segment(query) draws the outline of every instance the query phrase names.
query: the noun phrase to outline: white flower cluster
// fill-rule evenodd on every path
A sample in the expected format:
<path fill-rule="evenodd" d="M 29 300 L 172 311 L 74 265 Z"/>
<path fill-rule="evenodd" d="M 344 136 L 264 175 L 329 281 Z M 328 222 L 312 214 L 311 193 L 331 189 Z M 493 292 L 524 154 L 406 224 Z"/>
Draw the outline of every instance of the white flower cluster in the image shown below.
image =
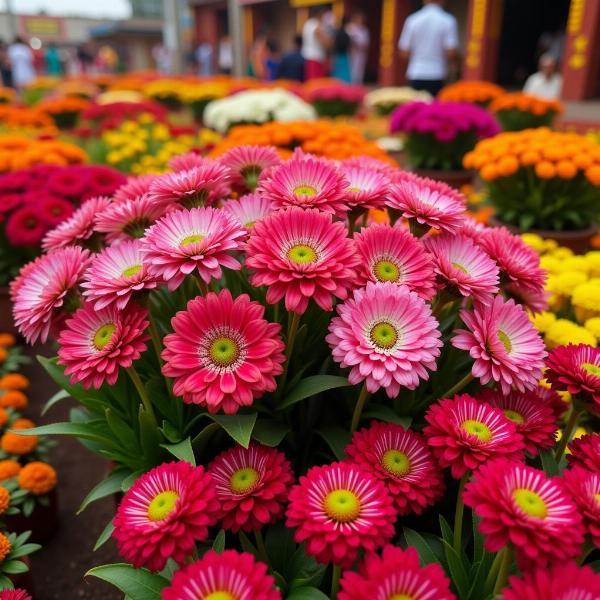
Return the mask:
<path fill-rule="evenodd" d="M 277 88 L 266 90 L 254 90 L 242 92 L 226 98 L 210 102 L 204 112 L 204 125 L 224 134 L 234 124 L 263 123 L 274 120 L 281 121 L 312 120 L 316 119 L 316 113 L 313 107 L 305 102 L 295 95 L 283 89 Z"/>
<path fill-rule="evenodd" d="M 384 87 L 373 90 L 366 95 L 364 101 L 367 108 L 386 107 L 392 106 L 394 107 L 402 105 L 408 102 L 417 101 L 421 101 L 428 102 L 432 100 L 432 96 L 427 91 L 416 91 L 409 87 Z"/>

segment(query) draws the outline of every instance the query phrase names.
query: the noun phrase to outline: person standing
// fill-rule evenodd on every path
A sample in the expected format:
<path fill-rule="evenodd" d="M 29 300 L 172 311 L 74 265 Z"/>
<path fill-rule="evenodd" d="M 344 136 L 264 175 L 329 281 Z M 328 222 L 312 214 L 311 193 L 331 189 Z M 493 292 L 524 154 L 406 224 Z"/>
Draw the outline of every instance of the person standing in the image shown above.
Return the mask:
<path fill-rule="evenodd" d="M 17 89 L 21 89 L 31 82 L 36 76 L 35 70 L 33 65 L 34 61 L 34 56 L 30 47 L 18 35 L 8 49 L 8 57 L 12 66 L 12 72 L 13 84 Z"/>
<path fill-rule="evenodd" d="M 354 12 L 351 16 L 347 29 L 352 42 L 350 50 L 350 60 L 351 80 L 353 84 L 362 84 L 364 80 L 365 71 L 370 40 L 370 34 L 368 29 L 364 23 L 364 13 L 360 12 Z"/>
<path fill-rule="evenodd" d="M 231 39 L 229 35 L 224 35 L 219 42 L 218 51 L 218 67 L 221 74 L 229 75 L 232 71 L 233 65 L 233 48 Z"/>
<path fill-rule="evenodd" d="M 338 79 L 347 83 L 351 83 L 350 58 L 351 39 L 347 29 L 349 22 L 349 18 L 344 16 L 340 26 L 335 32 L 333 42 L 333 52 L 332 77 Z"/>
<path fill-rule="evenodd" d="M 424 6 L 406 19 L 398 44 L 399 49 L 402 57 L 408 60 L 407 78 L 411 87 L 416 90 L 424 90 L 435 96 L 443 86 L 448 73 L 448 66 L 450 61 L 455 61 L 458 53 L 458 32 L 456 18 L 442 9 L 443 0 L 424 0 Z"/>
<path fill-rule="evenodd" d="M 562 77 L 557 71 L 557 62 L 555 58 L 552 54 L 547 53 L 541 56 L 539 62 L 538 72 L 529 76 L 525 83 L 523 90 L 526 93 L 552 100 L 560 98 L 562 83 Z"/>
<path fill-rule="evenodd" d="M 208 40 L 202 40 L 199 44 L 196 50 L 195 56 L 198 67 L 198 76 L 211 76 L 213 73 L 213 50 L 212 46 Z"/>
<path fill-rule="evenodd" d="M 294 38 L 294 49 L 288 53 L 284 54 L 277 70 L 277 79 L 296 80 L 294 81 L 304 82 L 304 72 L 305 68 L 304 59 L 302 55 L 302 36 L 297 34 Z"/>
<path fill-rule="evenodd" d="M 327 76 L 326 60 L 327 58 L 327 51 L 331 45 L 331 38 L 328 32 L 326 23 L 328 10 L 324 7 L 311 7 L 311 17 L 305 22 L 302 32 L 302 52 L 305 62 L 305 80 L 320 78 Z"/>
<path fill-rule="evenodd" d="M 59 50 L 54 42 L 50 42 L 47 48 L 44 56 L 46 73 L 50 76 L 59 76 L 63 74 L 63 68 Z"/>

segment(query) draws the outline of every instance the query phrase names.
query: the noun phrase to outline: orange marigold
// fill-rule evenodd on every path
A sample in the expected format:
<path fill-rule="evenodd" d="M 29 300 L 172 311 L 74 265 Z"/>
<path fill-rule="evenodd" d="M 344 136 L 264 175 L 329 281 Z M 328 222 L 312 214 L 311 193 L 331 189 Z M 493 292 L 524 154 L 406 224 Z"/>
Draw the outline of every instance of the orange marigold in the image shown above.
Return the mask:
<path fill-rule="evenodd" d="M 29 386 L 29 382 L 28 378 L 23 375 L 19 373 L 10 373 L 0 378 L 0 388 L 11 390 L 26 390 Z"/>
<path fill-rule="evenodd" d="M 12 334 L 8 333 L 0 333 L 0 346 L 7 347 L 15 345 L 16 341 L 16 337 Z"/>
<path fill-rule="evenodd" d="M 12 408 L 16 410 L 22 410 L 26 408 L 28 404 L 28 399 L 26 395 L 22 392 L 18 390 L 7 390 L 0 398 L 0 407 L 5 408 Z"/>
<path fill-rule="evenodd" d="M 0 407 L 0 427 L 3 427 L 8 422 L 9 416 L 5 409 Z"/>
<path fill-rule="evenodd" d="M 8 538 L 4 533 L 0 533 L 0 562 L 4 561 L 10 552 L 12 548 L 12 546 Z"/>
<path fill-rule="evenodd" d="M 593 185 L 600 186 L 600 164 L 595 164 L 586 169 L 585 174 L 587 178 Z"/>
<path fill-rule="evenodd" d="M 0 486 L 0 515 L 5 513 L 9 506 L 11 497 L 10 492 L 4 487 Z"/>
<path fill-rule="evenodd" d="M 21 464 L 14 460 L 7 459 L 0 461 L 0 481 L 2 481 L 17 476 L 21 469 Z"/>
<path fill-rule="evenodd" d="M 556 176 L 556 170 L 554 164 L 550 162 L 546 161 L 539 161 L 535 167 L 535 171 L 537 176 L 543 179 L 550 179 Z"/>
<path fill-rule="evenodd" d="M 574 178 L 577 174 L 577 169 L 573 162 L 566 160 L 560 160 L 556 166 L 556 171 L 559 177 L 566 179 L 570 179 Z"/>
<path fill-rule="evenodd" d="M 12 422 L 11 427 L 14 430 L 35 428 L 35 423 L 29 419 L 25 418 L 19 418 Z"/>
<path fill-rule="evenodd" d="M 57 481 L 57 475 L 56 471 L 50 464 L 39 461 L 35 461 L 29 463 L 23 467 L 18 476 L 18 481 L 19 487 L 28 491 L 35 495 L 43 495 L 48 493 L 55 488 Z"/>
<path fill-rule="evenodd" d="M 22 435 L 9 431 L 4 433 L 0 439 L 0 447 L 9 455 L 25 455 L 34 451 L 38 444 L 38 437 L 34 435 Z"/>

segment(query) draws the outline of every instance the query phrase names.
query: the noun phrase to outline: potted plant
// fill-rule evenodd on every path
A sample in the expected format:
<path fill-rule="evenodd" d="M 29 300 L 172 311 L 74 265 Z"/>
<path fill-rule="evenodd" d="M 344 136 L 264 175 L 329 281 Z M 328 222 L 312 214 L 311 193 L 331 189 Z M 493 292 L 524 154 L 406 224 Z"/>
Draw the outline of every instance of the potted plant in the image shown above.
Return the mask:
<path fill-rule="evenodd" d="M 556 116 L 563 112 L 563 106 L 561 102 L 519 92 L 502 94 L 495 98 L 488 107 L 496 116 L 502 127 L 506 131 L 513 131 L 544 126 L 551 126 Z"/>
<path fill-rule="evenodd" d="M 341 116 L 354 116 L 360 108 L 365 94 L 365 89 L 361 86 L 348 84 L 335 80 L 324 79 L 310 81 L 305 86 L 304 91 L 307 99 L 314 107 L 317 113 L 321 117 L 328 117 L 333 118 Z"/>
<path fill-rule="evenodd" d="M 476 104 L 483 107 L 488 107 L 490 103 L 498 97 L 506 92 L 503 88 L 491 82 L 476 80 L 465 80 L 455 82 L 444 87 L 438 94 L 438 99 L 447 102 L 467 102 Z"/>
<path fill-rule="evenodd" d="M 385 87 L 377 88 L 367 93 L 364 98 L 365 107 L 379 116 L 389 116 L 397 107 L 409 102 L 418 101 L 428 102 L 432 99 L 431 95 L 425 91 L 418 91 L 406 86 L 404 87 Z"/>

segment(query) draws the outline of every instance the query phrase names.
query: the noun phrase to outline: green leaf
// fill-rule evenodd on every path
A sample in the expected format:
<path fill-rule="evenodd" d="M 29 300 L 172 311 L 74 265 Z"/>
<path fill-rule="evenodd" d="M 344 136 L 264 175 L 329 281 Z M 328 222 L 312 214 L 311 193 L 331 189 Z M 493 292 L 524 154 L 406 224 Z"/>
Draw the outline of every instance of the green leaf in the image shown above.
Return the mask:
<path fill-rule="evenodd" d="M 41 414 L 42 416 L 46 414 L 48 410 L 50 410 L 54 406 L 60 402 L 61 400 L 66 399 L 71 397 L 69 393 L 66 390 L 62 389 L 56 393 L 47 401 L 42 409 Z"/>
<path fill-rule="evenodd" d="M 286 527 L 282 523 L 278 523 L 268 528 L 265 538 L 265 543 L 267 554 L 271 560 L 271 565 L 274 571 L 277 571 L 285 576 L 289 575 L 288 570 L 289 564 L 297 548 L 294 538 L 294 531 Z"/>
<path fill-rule="evenodd" d="M 10 554 L 11 559 L 22 558 L 20 557 L 26 556 L 35 552 L 42 548 L 41 544 L 30 543 L 28 544 L 23 544 L 12 550 Z"/>
<path fill-rule="evenodd" d="M 449 545 L 453 545 L 454 541 L 454 534 L 453 530 L 449 524 L 444 517 L 440 513 L 439 518 L 440 529 L 442 534 L 442 539 L 448 543 Z"/>
<path fill-rule="evenodd" d="M 123 479 L 121 486 L 121 491 L 126 492 L 133 484 L 138 477 L 145 472 L 142 470 L 138 470 L 133 472 Z"/>
<path fill-rule="evenodd" d="M 422 564 L 425 565 L 438 562 L 437 557 L 426 540 L 418 532 L 404 526 L 403 530 L 404 536 L 408 545 L 416 549 L 420 557 Z"/>
<path fill-rule="evenodd" d="M 290 430 L 290 428 L 284 424 L 278 421 L 269 419 L 259 419 L 256 423 L 252 433 L 252 437 L 261 443 L 272 448 L 278 446 Z"/>
<path fill-rule="evenodd" d="M 91 575 L 107 582 L 115 586 L 125 594 L 137 600 L 161 600 L 161 590 L 169 584 L 168 580 L 159 575 L 151 573 L 145 569 L 136 569 L 130 565 L 126 564 L 110 564 L 96 567 L 87 572 L 86 576 Z"/>
<path fill-rule="evenodd" d="M 25 562 L 18 560 L 10 560 L 4 563 L 3 563 L 1 568 L 3 572 L 12 575 L 24 573 L 29 572 L 29 567 Z"/>
<path fill-rule="evenodd" d="M 194 466 L 196 466 L 195 458 L 191 443 L 191 439 L 189 437 L 184 440 L 176 444 L 162 444 L 161 446 L 171 453 L 174 456 L 180 460 L 185 461 L 189 463 Z"/>
<path fill-rule="evenodd" d="M 11 579 L 4 575 L 0 574 L 0 590 L 7 589 L 14 589 L 14 585 Z"/>
<path fill-rule="evenodd" d="M 301 587 L 293 590 L 286 598 L 286 600 L 328 600 L 328 596 L 316 588 L 312 587 Z"/>
<path fill-rule="evenodd" d="M 331 449 L 335 457 L 339 460 L 343 460 L 345 457 L 345 447 L 349 444 L 351 437 L 350 433 L 340 427 L 330 427 L 322 429 L 316 430 L 316 433 L 322 437 Z"/>
<path fill-rule="evenodd" d="M 222 528 L 214 539 L 212 547 L 213 550 L 218 553 L 222 553 L 225 549 L 226 536 L 225 532 Z"/>
<path fill-rule="evenodd" d="M 103 400 L 103 394 L 96 390 L 86 390 L 79 384 L 73 385 L 68 377 L 64 375 L 64 369 L 57 364 L 58 357 L 49 359 L 42 356 L 37 356 L 38 361 L 58 386 L 67 392 L 71 396 L 77 400 L 81 401 L 87 398 L 95 398 Z"/>
<path fill-rule="evenodd" d="M 285 574 L 288 581 L 290 581 L 290 591 L 297 588 L 310 587 L 320 587 L 325 571 L 326 567 L 317 563 L 314 557 L 307 555 L 302 544 L 293 555 Z"/>
<path fill-rule="evenodd" d="M 467 593 L 469 588 L 469 581 L 465 566 L 453 547 L 444 540 L 442 540 L 449 573 L 460 598 L 464 597 Z"/>
<path fill-rule="evenodd" d="M 64 435 L 105 442 L 108 439 L 99 434 L 97 430 L 92 427 L 88 424 L 67 422 L 62 422 L 58 423 L 53 423 L 32 428 L 19 430 L 19 435 L 36 435 L 40 436 L 49 435 Z"/>
<path fill-rule="evenodd" d="M 140 429 L 140 439 L 143 452 L 143 456 L 145 463 L 149 468 L 159 463 L 160 449 L 162 439 L 153 414 L 150 413 L 140 404 L 138 416 Z"/>
<path fill-rule="evenodd" d="M 327 390 L 344 387 L 348 387 L 351 385 L 345 377 L 330 375 L 314 375 L 306 378 L 302 380 L 289 392 L 284 400 L 278 405 L 277 409 L 282 410 L 291 406 L 305 399 L 313 396 Z"/>
<path fill-rule="evenodd" d="M 120 469 L 113 472 L 107 477 L 95 486 L 86 496 L 82 502 L 77 512 L 79 515 L 90 504 L 95 501 L 120 491 L 122 483 L 125 478 L 129 473 L 127 470 Z"/>
<path fill-rule="evenodd" d="M 363 418 L 372 418 L 386 422 L 400 425 L 405 428 L 409 427 L 412 420 L 411 417 L 403 416 L 399 416 L 390 406 L 381 404 L 370 404 L 363 414 Z"/>
<path fill-rule="evenodd" d="M 97 550 L 106 543 L 111 536 L 114 529 L 114 525 L 112 519 L 107 523 L 104 529 L 99 536 L 93 549 L 93 552 Z"/>
<path fill-rule="evenodd" d="M 217 423 L 237 442 L 245 448 L 248 448 L 253 430 L 257 419 L 257 413 L 249 414 L 223 415 L 220 414 L 209 415 L 211 419 Z"/>
<path fill-rule="evenodd" d="M 539 453 L 543 469 L 546 474 L 550 477 L 559 475 L 559 467 L 554 456 L 554 453 L 551 448 L 550 450 L 541 450 Z"/>

